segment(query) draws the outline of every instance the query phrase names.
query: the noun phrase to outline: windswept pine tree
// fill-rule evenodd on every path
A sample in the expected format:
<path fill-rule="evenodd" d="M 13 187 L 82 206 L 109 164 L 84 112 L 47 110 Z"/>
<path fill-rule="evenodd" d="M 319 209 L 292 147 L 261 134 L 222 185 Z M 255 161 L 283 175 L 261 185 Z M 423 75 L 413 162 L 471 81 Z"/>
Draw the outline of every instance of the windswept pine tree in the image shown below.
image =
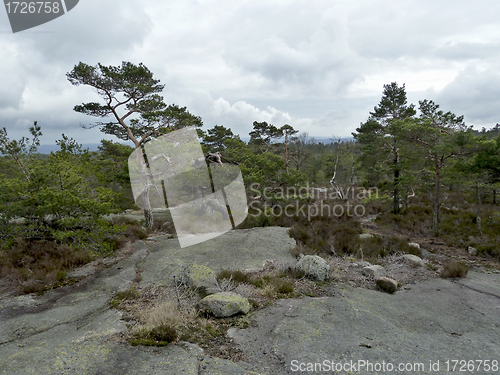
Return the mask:
<path fill-rule="evenodd" d="M 73 110 L 87 115 L 104 119 L 89 126 L 93 127 L 99 127 L 103 133 L 113 135 L 122 140 L 128 140 L 133 142 L 135 149 L 140 148 L 150 139 L 184 127 L 192 126 L 201 127 L 203 122 L 200 117 L 193 115 L 187 111 L 186 107 L 180 107 L 174 104 L 167 106 L 159 94 L 164 88 L 149 69 L 141 63 L 137 65 L 129 62 L 122 62 L 122 66 L 105 66 L 101 64 L 93 66 L 80 62 L 67 75 L 68 80 L 75 86 L 83 85 L 92 87 L 97 93 L 102 102 L 90 102 L 75 106 Z M 151 207 L 149 200 L 149 185 L 147 182 L 143 199 L 146 225 L 150 229 L 153 224 L 153 219 Z M 137 163 L 143 163 L 139 159 Z"/>

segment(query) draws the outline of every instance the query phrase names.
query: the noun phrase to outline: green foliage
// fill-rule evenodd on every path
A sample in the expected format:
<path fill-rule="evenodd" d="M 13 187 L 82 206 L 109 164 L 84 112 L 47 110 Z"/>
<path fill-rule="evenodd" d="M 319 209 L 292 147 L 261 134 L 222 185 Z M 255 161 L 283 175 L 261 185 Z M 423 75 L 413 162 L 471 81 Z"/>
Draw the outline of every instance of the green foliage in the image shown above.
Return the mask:
<path fill-rule="evenodd" d="M 99 64 L 94 67 L 81 62 L 67 74 L 68 81 L 75 86 L 86 85 L 94 88 L 101 99 L 101 103 L 90 102 L 75 106 L 74 111 L 99 118 L 114 119 L 107 122 L 98 122 L 90 127 L 99 127 L 102 132 L 113 135 L 123 140 L 133 141 L 135 149 L 142 147 L 146 142 L 154 138 L 182 128 L 191 126 L 202 127 L 202 122 L 200 117 L 192 115 L 186 108 L 174 104 L 167 106 L 159 94 L 165 86 L 159 84 L 160 81 L 153 78 L 153 73 L 141 63 L 137 66 L 129 62 L 122 62 L 122 66 L 106 66 Z M 144 210 L 146 221 L 146 225 L 149 229 L 153 228 L 153 219 L 150 201 L 146 201 Z M 145 167 L 143 160 L 138 159 L 140 169 Z M 149 184 L 146 185 L 149 190 Z"/>
<path fill-rule="evenodd" d="M 266 122 L 261 122 L 253 121 L 253 130 L 249 133 L 250 137 L 249 146 L 253 146 L 255 150 L 257 150 L 260 152 L 266 152 L 270 150 L 274 141 L 282 137 L 283 136 L 283 132 L 275 126 Z"/>
<path fill-rule="evenodd" d="M 230 280 L 236 284 L 249 283 L 250 279 L 249 275 L 239 270 L 235 270 L 223 269 L 217 273 L 216 278 L 219 282 L 223 279 L 225 279 Z"/>
<path fill-rule="evenodd" d="M 275 275 L 267 274 L 249 282 L 256 287 L 262 289 L 268 288 L 268 293 L 270 294 L 277 293 L 279 298 L 280 296 L 293 294 L 295 289 L 295 285 L 293 281 L 282 277 L 286 275 Z"/>
<path fill-rule="evenodd" d="M 471 166 L 474 171 L 479 172 L 483 171 L 486 173 L 489 183 L 500 183 L 500 135 L 494 141 L 484 142 L 484 148 L 478 152 L 475 156 Z"/>
<path fill-rule="evenodd" d="M 4 177 L 0 179 L 0 209 L 2 213 L 0 231 L 0 242 L 3 248 L 10 253 L 17 253 L 16 246 L 12 238 L 19 237 L 43 245 L 48 241 L 54 242 L 55 248 L 71 248 L 70 254 L 78 254 L 84 250 L 87 259 L 112 252 L 124 242 L 120 235 L 127 227 L 111 224 L 101 219 L 102 216 L 115 211 L 113 204 L 114 192 L 101 185 L 98 177 L 100 164 L 96 164 L 92 154 L 87 150 L 83 150 L 79 144 L 63 134 L 62 139 L 56 142 L 61 149 L 45 158 L 29 156 L 26 152 L 33 153 L 35 149 L 17 148 L 8 155 L 12 160 L 22 160 L 22 174 L 10 178 Z M 40 267 L 50 272 L 41 259 L 35 258 L 32 267 Z M 4 144 L 12 144 L 4 130 L 2 137 Z M 31 130 L 34 135 L 41 134 L 39 126 Z M 54 272 L 65 267 L 55 265 Z M 16 144 L 26 144 L 25 140 Z"/>
<path fill-rule="evenodd" d="M 383 212 L 377 217 L 376 221 L 379 223 L 384 224 L 401 233 L 408 234 L 431 235 L 432 223 L 432 209 L 430 205 L 423 200 L 419 205 L 412 205 L 402 212 L 398 214 L 394 214 L 393 212 Z"/>
<path fill-rule="evenodd" d="M 113 212 L 112 202 L 113 192 L 101 186 L 95 177 L 96 168 L 88 151 L 83 149 L 72 140 L 63 135 L 63 139 L 58 141 L 61 150 L 51 154 L 46 160 L 37 160 L 33 162 L 29 179 L 3 179 L 0 183 L 4 192 L 0 197 L 2 210 L 6 218 L 23 217 L 30 223 L 35 223 L 39 226 L 51 226 L 58 225 L 57 222 L 69 218 L 79 218 L 85 216 L 94 219 L 104 214 Z"/>
<path fill-rule="evenodd" d="M 133 345 L 155 346 L 159 347 L 168 345 L 168 344 L 177 341 L 178 336 L 177 330 L 173 327 L 169 325 L 161 325 L 148 330 L 144 329 L 134 334 L 130 342 Z"/>
<path fill-rule="evenodd" d="M 153 74 L 148 68 L 141 63 L 137 65 L 129 62 L 122 62 L 122 66 L 105 66 L 99 63 L 96 67 L 80 62 L 67 75 L 69 82 L 75 86 L 86 85 L 94 88 L 104 104 L 92 102 L 74 106 L 75 111 L 95 117 L 104 118 L 114 117 L 114 121 L 106 122 L 98 122 L 93 126 L 99 126 L 104 133 L 114 135 L 120 139 L 133 141 L 136 148 L 153 137 L 188 126 L 202 127 L 201 118 L 191 115 L 185 107 L 180 107 L 174 104 L 167 106 L 159 94 L 163 89 L 164 85 L 159 84 L 159 80 L 154 79 Z M 125 124 L 125 120 L 130 120 L 129 124 Z M 118 114 L 119 110 L 123 111 L 123 114 Z"/>
<path fill-rule="evenodd" d="M 203 144 L 209 152 L 224 152 L 228 147 L 227 145 L 228 141 L 233 140 L 237 142 L 240 140 L 238 136 L 234 135 L 231 129 L 226 128 L 221 125 L 215 125 L 212 129 L 208 129 L 206 134 L 203 134 Z"/>
<path fill-rule="evenodd" d="M 32 158 L 36 152 L 37 148 L 40 144 L 40 138 L 42 134 L 41 128 L 35 121 L 33 126 L 28 129 L 32 137 L 31 142 L 29 137 L 23 137 L 18 141 L 9 139 L 6 128 L 0 129 L 0 153 L 14 160 L 22 173 L 26 180 L 30 181 L 31 170 L 30 170 Z"/>
<path fill-rule="evenodd" d="M 102 186 L 110 189 L 114 192 L 113 205 L 122 210 L 129 209 L 134 207 L 134 201 L 130 184 L 130 180 L 128 168 L 128 159 L 134 148 L 117 142 L 108 141 L 103 139 L 99 148 L 99 153 L 93 153 L 92 158 L 97 165 L 96 177 Z"/>
<path fill-rule="evenodd" d="M 375 107 L 373 112 L 370 112 L 371 117 L 356 130 L 357 133 L 353 133 L 354 138 L 362 145 L 363 152 L 359 160 L 365 168 L 369 170 L 369 178 L 374 187 L 377 182 L 381 173 L 391 173 L 393 185 L 393 209 L 395 213 L 399 213 L 399 203 L 401 186 L 402 168 L 401 162 L 405 160 L 406 156 L 401 145 L 404 135 L 404 131 L 401 126 L 401 121 L 413 117 L 416 113 L 413 104 L 407 105 L 406 93 L 404 83 L 400 88 L 395 81 L 388 85 L 384 85 L 383 95 L 378 106 Z"/>

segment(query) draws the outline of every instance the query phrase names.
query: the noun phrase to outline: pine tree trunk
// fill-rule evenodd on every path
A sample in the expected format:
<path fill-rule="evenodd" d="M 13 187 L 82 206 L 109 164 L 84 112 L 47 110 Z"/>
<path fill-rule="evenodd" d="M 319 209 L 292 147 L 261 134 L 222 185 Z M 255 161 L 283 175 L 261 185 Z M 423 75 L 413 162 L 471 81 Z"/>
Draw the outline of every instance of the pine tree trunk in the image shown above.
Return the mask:
<path fill-rule="evenodd" d="M 478 233 L 481 237 L 482 233 L 481 216 L 481 202 L 480 191 L 478 183 L 476 181 L 476 185 L 477 203 L 477 216 L 476 221 L 477 225 Z"/>
<path fill-rule="evenodd" d="M 285 137 L 285 158 L 286 174 L 290 173 L 289 172 L 289 168 L 288 151 L 288 134 L 286 134 Z"/>
<path fill-rule="evenodd" d="M 149 176 L 144 171 L 143 176 L 143 180 L 142 182 L 144 187 L 144 191 L 142 196 L 144 212 L 145 220 L 145 227 L 150 231 L 153 227 L 153 221 L 154 223 L 153 217 L 150 198 L 149 181 Z M 146 167 L 144 164 L 144 169 L 145 171 Z"/>
<path fill-rule="evenodd" d="M 153 227 L 154 220 L 152 210 L 150 210 L 144 209 L 145 223 L 145 227 L 148 229 L 152 229 Z"/>
<path fill-rule="evenodd" d="M 393 180 L 394 186 L 393 209 L 394 213 L 397 214 L 399 213 L 399 183 L 400 173 L 398 159 L 398 155 L 396 151 L 394 161 L 394 182 Z"/>
<path fill-rule="evenodd" d="M 437 235 L 439 231 L 439 217 L 440 195 L 440 172 L 441 166 L 436 155 L 435 157 L 435 184 L 434 188 L 433 207 L 433 219 L 432 228 L 435 235 Z"/>

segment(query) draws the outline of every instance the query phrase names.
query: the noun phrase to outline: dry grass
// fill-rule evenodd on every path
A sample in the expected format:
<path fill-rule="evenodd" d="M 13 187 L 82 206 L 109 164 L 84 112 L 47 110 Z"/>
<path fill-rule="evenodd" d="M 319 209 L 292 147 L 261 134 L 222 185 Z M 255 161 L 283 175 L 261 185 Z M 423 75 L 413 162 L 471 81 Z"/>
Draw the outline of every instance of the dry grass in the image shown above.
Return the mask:
<path fill-rule="evenodd" d="M 169 326 L 174 325 L 193 315 L 188 313 L 186 317 L 186 312 L 181 312 L 178 307 L 177 303 L 173 301 L 158 301 L 153 306 L 136 311 L 135 316 L 138 322 L 138 325 L 134 327 L 134 331 L 139 331 L 143 329 L 150 330 L 159 326 Z"/>
<path fill-rule="evenodd" d="M 457 261 L 453 260 L 446 263 L 444 266 L 440 276 L 443 278 L 465 278 L 468 272 L 468 268 L 467 265 L 459 261 Z"/>

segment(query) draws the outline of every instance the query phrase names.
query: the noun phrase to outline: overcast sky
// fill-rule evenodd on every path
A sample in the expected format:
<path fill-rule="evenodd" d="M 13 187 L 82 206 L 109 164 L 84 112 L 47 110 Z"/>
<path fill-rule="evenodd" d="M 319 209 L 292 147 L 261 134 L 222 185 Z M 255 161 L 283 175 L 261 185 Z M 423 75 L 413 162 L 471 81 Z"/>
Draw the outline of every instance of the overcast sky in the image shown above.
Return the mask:
<path fill-rule="evenodd" d="M 417 104 L 422 99 L 434 100 L 443 110 L 464 116 L 467 125 L 490 128 L 500 121 L 500 0 L 460 0 L 450 1 L 428 0 L 367 0 L 363 1 L 267 0 L 236 1 L 220 0 L 119 1 L 82 0 L 67 14 L 41 26 L 13 34 L 5 11 L 0 8 L 0 127 L 6 127 L 12 139 L 22 137 L 35 119 L 42 127 L 44 144 L 52 143 L 64 133 L 82 143 L 97 143 L 105 136 L 97 130 L 82 129 L 79 125 L 93 123 L 95 119 L 73 111 L 74 105 L 99 100 L 91 88 L 72 86 L 65 76 L 77 63 L 119 65 L 123 61 L 145 64 L 165 86 L 163 95 L 166 102 L 186 106 L 191 113 L 202 117 L 206 129 L 220 124 L 247 138 L 254 121 L 266 121 L 278 126 L 289 124 L 300 131 L 316 137 L 349 136 L 379 103 L 384 85 L 393 82 L 406 85 L 409 102 Z"/>

